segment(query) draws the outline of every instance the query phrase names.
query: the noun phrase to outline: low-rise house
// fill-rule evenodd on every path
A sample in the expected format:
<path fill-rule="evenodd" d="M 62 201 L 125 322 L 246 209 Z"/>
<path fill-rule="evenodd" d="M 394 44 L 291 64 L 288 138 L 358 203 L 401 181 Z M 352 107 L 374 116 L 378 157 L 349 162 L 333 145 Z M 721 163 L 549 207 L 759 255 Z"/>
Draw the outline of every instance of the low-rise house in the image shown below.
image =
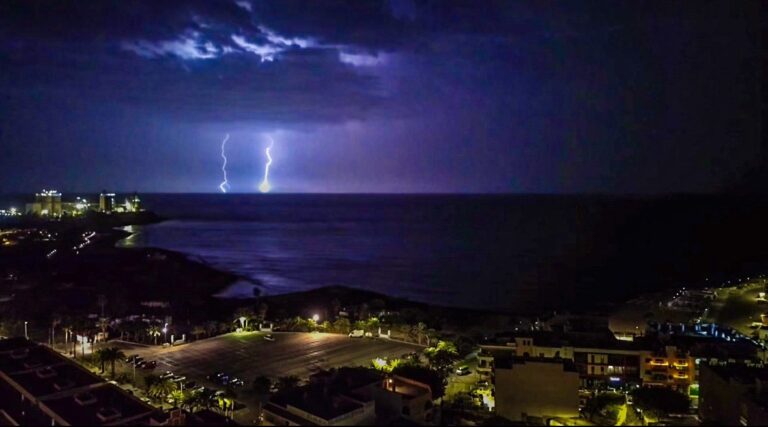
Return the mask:
<path fill-rule="evenodd" d="M 434 423 L 435 417 L 432 391 L 429 385 L 407 378 L 395 375 L 383 376 L 379 372 L 364 368 L 339 368 L 341 369 L 322 372 L 312 375 L 308 384 L 294 389 L 281 392 L 271 397 L 269 402 L 262 408 L 265 420 L 276 425 L 314 425 L 337 426 L 346 425 L 386 425 L 403 422 L 425 425 Z"/>
<path fill-rule="evenodd" d="M 377 415 L 381 421 L 388 424 L 400 418 L 422 425 L 433 424 L 436 419 L 431 387 L 424 383 L 396 375 L 390 375 L 383 379 L 379 388 L 375 389 L 374 394 Z"/>
<path fill-rule="evenodd" d="M 365 369 L 343 368 L 336 371 L 318 373 L 311 377 L 309 384 L 279 393 L 271 397 L 269 401 L 263 408 L 264 418 L 275 425 L 321 425 L 326 426 L 373 425 L 376 421 L 376 408 L 373 394 L 380 381 L 380 375 Z"/>

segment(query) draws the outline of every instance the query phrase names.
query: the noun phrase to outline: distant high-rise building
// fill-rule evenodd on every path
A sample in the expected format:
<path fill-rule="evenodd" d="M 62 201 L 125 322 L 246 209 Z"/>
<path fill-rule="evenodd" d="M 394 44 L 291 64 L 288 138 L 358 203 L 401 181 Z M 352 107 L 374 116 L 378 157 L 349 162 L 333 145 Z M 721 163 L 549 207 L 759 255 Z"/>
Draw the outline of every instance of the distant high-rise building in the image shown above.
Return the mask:
<path fill-rule="evenodd" d="M 46 216 L 60 216 L 62 213 L 61 193 L 54 190 L 45 190 L 35 194 L 35 202 L 27 205 L 27 212 L 35 215 Z"/>
<path fill-rule="evenodd" d="M 115 194 L 106 192 L 107 191 L 102 191 L 99 196 L 99 211 L 103 213 L 110 213 L 114 210 L 115 206 Z"/>
<path fill-rule="evenodd" d="M 137 212 L 141 211 L 141 201 L 137 193 L 133 194 L 125 199 L 125 212 Z"/>

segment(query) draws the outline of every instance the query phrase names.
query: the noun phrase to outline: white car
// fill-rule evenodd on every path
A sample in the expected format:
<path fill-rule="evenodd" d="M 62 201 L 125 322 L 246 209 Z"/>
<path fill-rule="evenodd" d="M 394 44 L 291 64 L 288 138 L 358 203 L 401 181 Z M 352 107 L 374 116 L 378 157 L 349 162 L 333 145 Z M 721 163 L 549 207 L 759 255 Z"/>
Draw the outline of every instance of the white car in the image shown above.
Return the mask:
<path fill-rule="evenodd" d="M 361 338 L 365 336 L 365 331 L 363 330 L 353 330 L 353 331 L 349 333 L 349 337 L 354 338 Z"/>
<path fill-rule="evenodd" d="M 457 368 L 456 371 L 455 371 L 457 375 L 461 376 L 468 375 L 470 372 L 470 370 L 468 366 L 464 365 Z"/>

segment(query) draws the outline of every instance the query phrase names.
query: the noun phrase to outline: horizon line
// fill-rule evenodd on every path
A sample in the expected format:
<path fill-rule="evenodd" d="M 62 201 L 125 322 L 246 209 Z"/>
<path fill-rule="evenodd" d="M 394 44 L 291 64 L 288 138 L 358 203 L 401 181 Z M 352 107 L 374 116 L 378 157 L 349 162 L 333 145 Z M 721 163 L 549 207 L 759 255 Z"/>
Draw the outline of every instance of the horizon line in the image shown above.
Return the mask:
<path fill-rule="evenodd" d="M 323 192 L 271 192 L 267 193 L 255 192 L 233 192 L 223 193 L 212 191 L 150 191 L 128 190 L 108 190 L 109 192 L 121 195 L 135 194 L 156 195 L 216 195 L 221 197 L 250 195 L 264 197 L 298 195 L 368 195 L 429 196 L 433 195 L 448 196 L 454 195 L 459 196 L 487 195 L 500 196 L 602 196 L 625 197 L 657 197 L 680 196 L 764 196 L 768 194 L 761 192 L 695 192 L 691 191 L 669 192 L 602 192 L 598 191 L 554 192 L 523 192 L 501 191 L 475 191 L 453 192 L 448 191 L 382 192 L 375 191 L 365 192 L 347 192 L 343 191 L 335 192 L 331 191 Z M 90 191 L 80 191 L 56 190 L 63 195 L 69 194 L 80 195 L 86 194 L 97 195 L 106 190 Z M 37 192 L 0 192 L 0 196 L 32 196 Z"/>

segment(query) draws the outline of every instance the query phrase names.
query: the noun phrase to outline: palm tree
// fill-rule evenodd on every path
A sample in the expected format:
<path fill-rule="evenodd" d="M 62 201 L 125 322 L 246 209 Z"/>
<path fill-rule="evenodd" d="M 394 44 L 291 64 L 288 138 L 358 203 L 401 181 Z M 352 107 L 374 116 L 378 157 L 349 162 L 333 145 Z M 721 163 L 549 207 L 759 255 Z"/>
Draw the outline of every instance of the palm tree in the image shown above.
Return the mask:
<path fill-rule="evenodd" d="M 422 338 L 425 334 L 427 330 L 427 326 L 424 322 L 419 322 L 415 327 L 415 332 L 418 338 L 418 342 L 420 346 L 422 342 Z"/>
<path fill-rule="evenodd" d="M 55 335 L 57 326 L 59 326 L 62 322 L 62 318 L 60 314 L 56 313 L 54 313 L 51 318 L 50 342 L 51 346 L 55 346 Z"/>
<path fill-rule="evenodd" d="M 204 406 L 204 399 L 202 395 L 199 391 L 186 391 L 183 397 L 181 403 L 182 408 L 189 410 L 190 412 L 194 412 Z"/>
<path fill-rule="evenodd" d="M 148 394 L 153 398 L 160 401 L 164 399 L 172 393 L 177 390 L 177 384 L 169 379 L 163 379 L 151 385 Z"/>
<path fill-rule="evenodd" d="M 148 394 L 153 385 L 161 381 L 158 375 L 150 374 L 144 377 L 144 379 L 145 390 Z"/>
<path fill-rule="evenodd" d="M 72 326 L 73 336 L 80 335 L 82 338 L 81 347 L 81 351 L 83 358 L 85 355 L 85 346 L 86 342 L 90 341 L 89 339 L 91 335 L 93 327 L 93 323 L 83 319 L 74 319 Z M 75 358 L 77 351 L 76 344 L 77 346 L 76 339 L 73 339 L 74 354 Z"/>
<path fill-rule="evenodd" d="M 109 322 L 107 318 L 103 317 L 99 319 L 98 324 L 102 334 L 102 340 L 103 338 L 106 342 L 106 333 L 107 329 L 109 326 Z"/>
<path fill-rule="evenodd" d="M 73 356 L 76 356 L 76 345 L 74 337 L 74 329 L 72 325 L 70 324 L 66 324 L 68 325 L 63 328 L 64 329 L 65 335 L 65 350 L 69 350 L 67 348 L 70 340 L 72 341 L 73 349 Z"/>
<path fill-rule="evenodd" d="M 205 327 L 207 336 L 211 336 L 215 335 L 218 330 L 218 323 L 215 321 L 210 321 L 206 323 Z"/>
<path fill-rule="evenodd" d="M 154 344 L 157 345 L 157 339 L 162 333 L 162 331 L 159 325 L 153 325 L 155 324 L 151 325 L 147 328 L 147 334 L 152 337 L 154 338 Z"/>
<path fill-rule="evenodd" d="M 168 396 L 173 403 L 174 406 L 179 407 L 180 407 L 183 401 L 184 401 L 185 395 L 183 391 L 177 389 L 177 390 L 172 391 Z"/>
<path fill-rule="evenodd" d="M 197 325 L 192 328 L 191 333 L 195 338 L 195 340 L 198 340 L 200 335 L 206 334 L 206 330 L 203 326 Z"/>
<path fill-rule="evenodd" d="M 244 331 L 248 330 L 249 322 L 256 317 L 256 316 L 252 309 L 245 307 L 236 310 L 234 314 L 234 322 L 239 322 L 241 326 Z"/>
<path fill-rule="evenodd" d="M 227 388 L 224 393 L 218 396 L 218 401 L 219 407 L 224 413 L 224 417 L 232 417 L 234 414 L 235 400 L 237 396 L 235 392 L 231 389 Z"/>
<path fill-rule="evenodd" d="M 268 377 L 264 376 L 260 376 L 255 378 L 252 385 L 252 389 L 256 396 L 256 400 L 258 404 L 259 412 L 264 404 L 268 402 L 271 388 L 272 382 Z"/>
<path fill-rule="evenodd" d="M 108 350 L 106 349 L 101 349 L 95 352 L 95 354 L 100 364 L 100 372 L 103 374 L 105 370 L 105 364 L 107 361 L 107 356 L 105 350 Z"/>
<path fill-rule="evenodd" d="M 113 379 L 115 376 L 115 364 L 117 360 L 121 360 L 125 358 L 125 354 L 119 349 L 115 347 L 110 347 L 99 350 L 99 358 L 102 362 L 102 373 L 103 371 L 103 366 L 104 362 L 109 362 L 111 365 L 111 375 Z"/>
<path fill-rule="evenodd" d="M 257 312 L 257 317 L 260 322 L 262 322 L 266 320 L 266 316 L 268 311 L 268 306 L 266 303 L 262 302 L 258 305 Z"/>
<path fill-rule="evenodd" d="M 284 376 L 278 378 L 276 386 L 280 392 L 291 389 L 297 387 L 300 381 L 300 379 L 296 376 Z"/>

